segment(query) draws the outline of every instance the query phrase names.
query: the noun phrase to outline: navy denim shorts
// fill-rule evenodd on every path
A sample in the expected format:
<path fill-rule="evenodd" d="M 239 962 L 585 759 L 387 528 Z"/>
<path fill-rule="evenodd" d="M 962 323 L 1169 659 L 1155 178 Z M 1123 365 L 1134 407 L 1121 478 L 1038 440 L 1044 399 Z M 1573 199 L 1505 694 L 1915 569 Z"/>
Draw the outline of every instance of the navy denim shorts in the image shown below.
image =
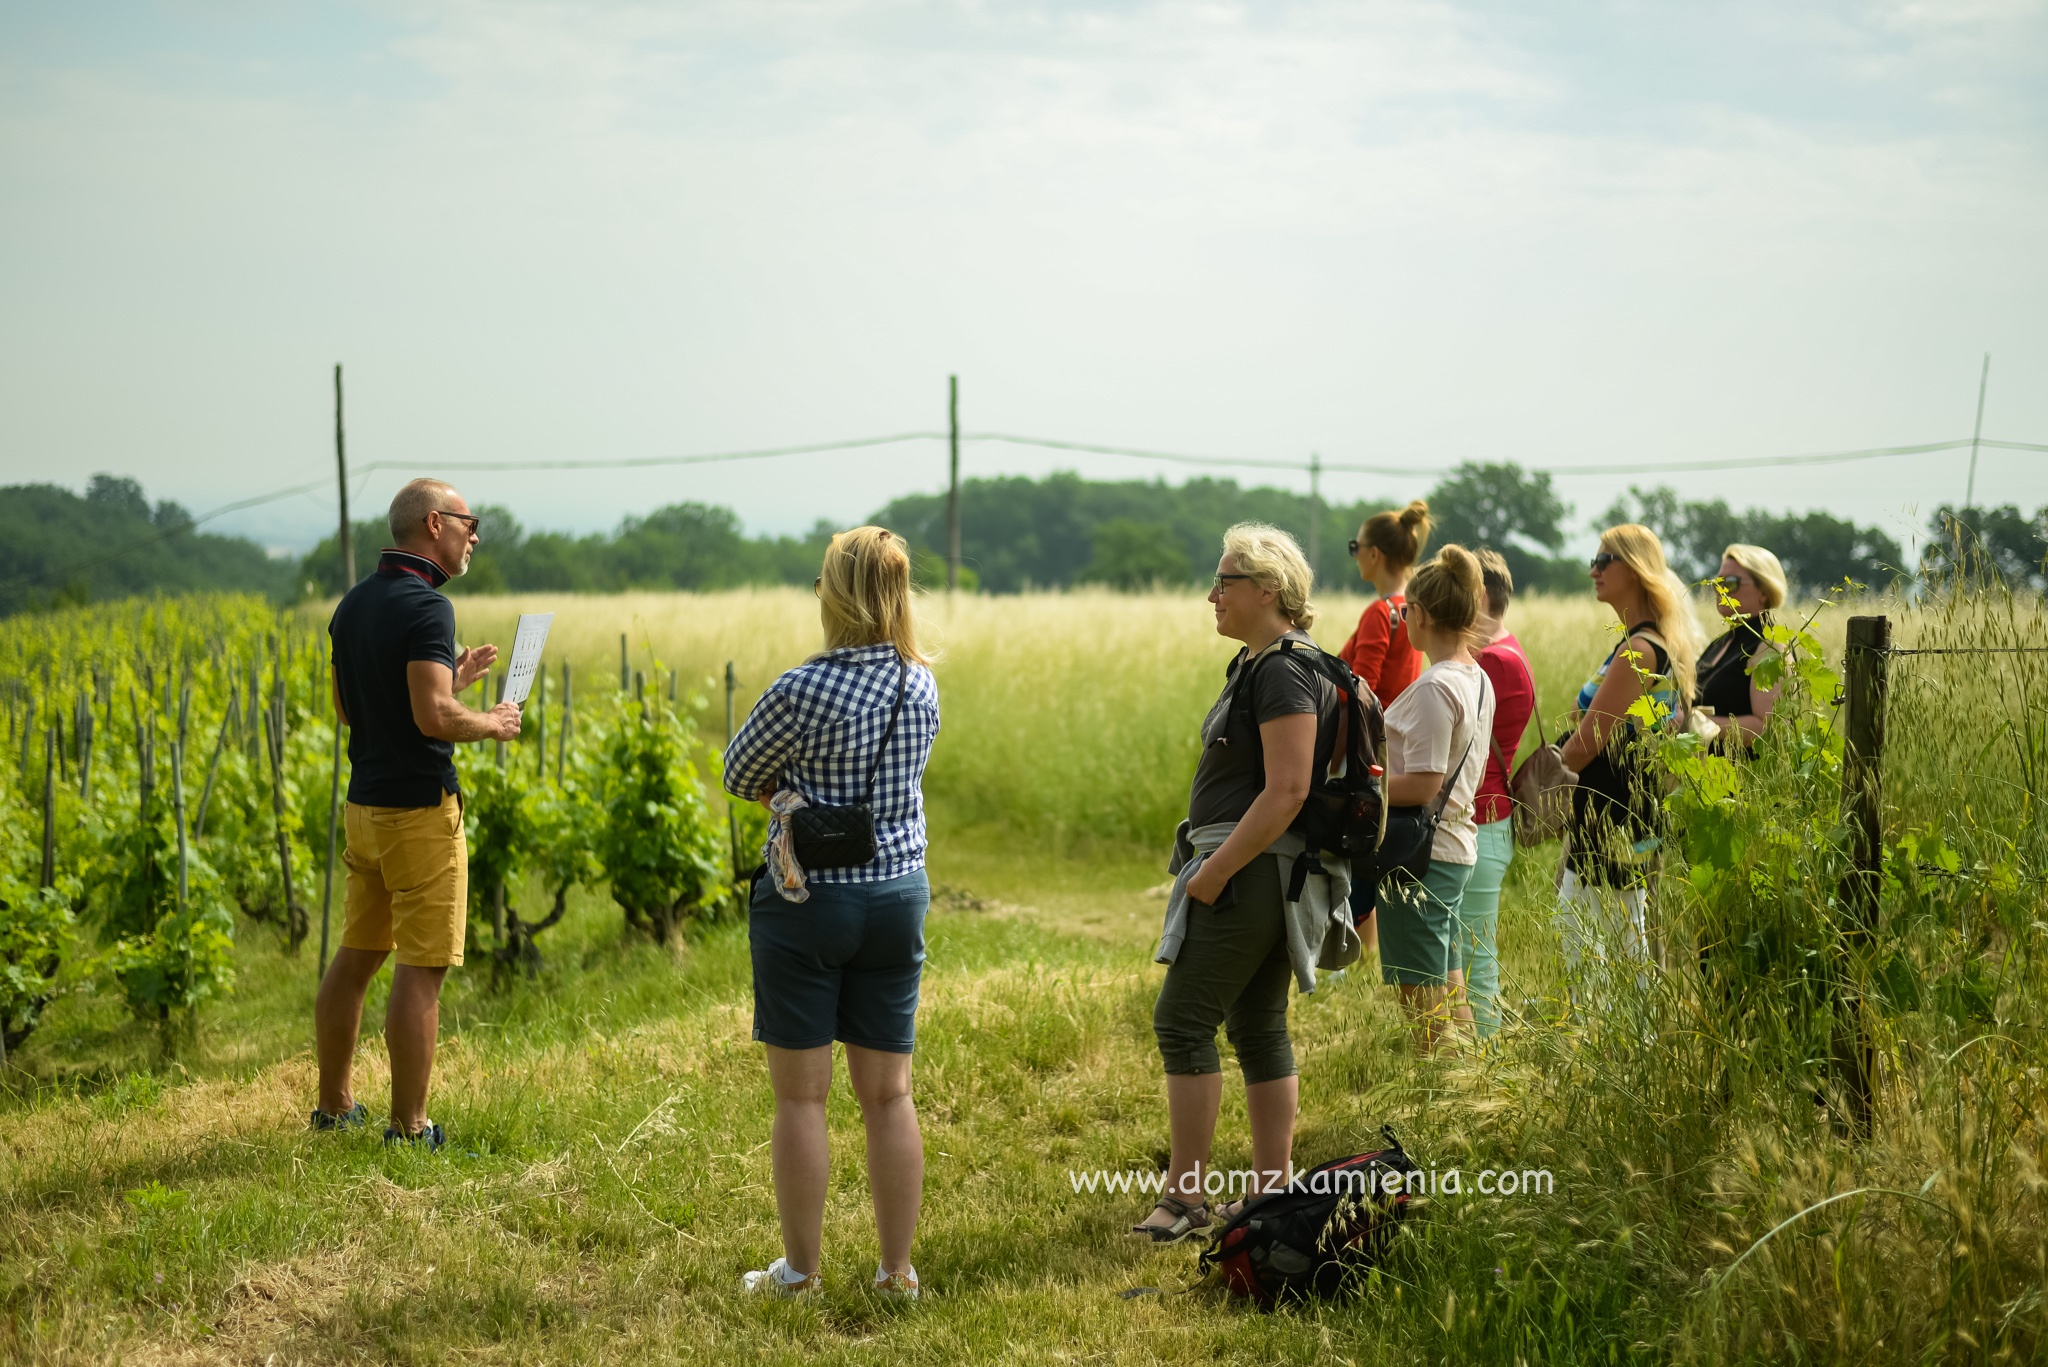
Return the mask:
<path fill-rule="evenodd" d="M 880 883 L 811 883 L 805 903 L 785 902 L 764 876 L 755 882 L 750 905 L 749 933 L 755 1005 L 753 1039 L 785 1049 L 817 1048 L 835 1040 L 879 1051 L 908 1054 L 913 1051 L 920 976 L 925 956 L 923 925 L 929 901 L 929 884 L 924 869 Z"/>

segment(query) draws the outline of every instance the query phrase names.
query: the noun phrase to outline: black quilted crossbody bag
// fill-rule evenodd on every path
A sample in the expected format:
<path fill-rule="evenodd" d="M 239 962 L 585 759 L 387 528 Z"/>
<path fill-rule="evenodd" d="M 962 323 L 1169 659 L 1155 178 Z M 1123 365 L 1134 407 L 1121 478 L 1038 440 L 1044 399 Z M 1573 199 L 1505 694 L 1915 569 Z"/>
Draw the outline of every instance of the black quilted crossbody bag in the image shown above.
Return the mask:
<path fill-rule="evenodd" d="M 899 655 L 899 682 L 889 724 L 873 759 L 861 801 L 846 805 L 814 805 L 797 809 L 791 816 L 791 831 L 796 861 L 805 870 L 861 867 L 875 860 L 877 849 L 872 794 L 879 767 L 892 739 L 907 689 L 907 661 Z"/>

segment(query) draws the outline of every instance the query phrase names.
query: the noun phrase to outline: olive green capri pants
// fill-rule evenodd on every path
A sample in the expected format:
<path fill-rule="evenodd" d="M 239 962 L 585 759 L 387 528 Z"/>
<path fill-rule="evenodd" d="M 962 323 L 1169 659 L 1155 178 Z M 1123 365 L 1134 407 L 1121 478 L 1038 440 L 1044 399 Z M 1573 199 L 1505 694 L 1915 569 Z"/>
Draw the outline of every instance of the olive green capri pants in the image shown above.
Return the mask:
<path fill-rule="evenodd" d="M 1222 1071 L 1215 1033 L 1224 1026 L 1248 1086 L 1291 1076 L 1297 1071 L 1287 1027 L 1288 990 L 1293 978 L 1287 944 L 1284 901 L 1276 855 L 1262 853 L 1233 877 L 1221 908 L 1189 899 L 1187 933 L 1156 1002 L 1153 1025 L 1167 1075 L 1213 1074 Z"/>

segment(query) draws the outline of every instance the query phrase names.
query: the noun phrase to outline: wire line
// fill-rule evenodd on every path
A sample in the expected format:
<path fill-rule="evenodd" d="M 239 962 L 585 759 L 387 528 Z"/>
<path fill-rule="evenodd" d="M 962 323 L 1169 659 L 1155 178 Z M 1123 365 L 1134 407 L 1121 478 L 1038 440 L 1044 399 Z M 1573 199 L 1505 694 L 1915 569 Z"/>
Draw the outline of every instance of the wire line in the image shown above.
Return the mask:
<path fill-rule="evenodd" d="M 894 434 L 788 446 L 670 456 L 515 461 L 461 460 L 431 462 L 437 469 L 500 472 L 655 468 L 745 461 L 947 439 L 947 431 L 911 431 Z M 1833 464 L 1952 450 L 1973 444 L 1968 438 L 1945 441 L 1783 456 L 1591 465 L 1530 466 L 1532 472 L 1567 477 L 1691 472 Z M 1046 449 L 1113 455 L 1192 466 L 1309 472 L 1306 462 L 1190 454 L 997 432 L 961 433 L 962 440 L 992 442 Z M 90 570 L 231 513 L 327 487 L 326 478 L 225 504 L 179 525 L 93 559 L 0 581 L 0 592 Z M 1452 472 L 1447 467 L 1325 462 L 1322 471 L 1394 477 L 1439 477 Z M 354 467 L 358 479 L 381 470 L 422 468 L 419 461 L 373 461 Z M 2048 444 L 1981 439 L 1980 446 L 2019 451 L 2048 452 Z"/>

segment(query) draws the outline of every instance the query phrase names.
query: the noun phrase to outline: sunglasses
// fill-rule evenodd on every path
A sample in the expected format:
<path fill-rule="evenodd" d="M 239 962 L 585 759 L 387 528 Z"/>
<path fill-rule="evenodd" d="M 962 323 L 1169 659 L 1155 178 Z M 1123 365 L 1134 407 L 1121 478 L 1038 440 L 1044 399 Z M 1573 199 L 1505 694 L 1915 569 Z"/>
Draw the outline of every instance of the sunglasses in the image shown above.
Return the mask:
<path fill-rule="evenodd" d="M 1717 577 L 1716 582 L 1732 591 L 1739 589 L 1748 583 L 1755 582 L 1740 575 L 1724 575 Z"/>
<path fill-rule="evenodd" d="M 1602 571 L 1610 565 L 1622 559 L 1618 554 L 1602 551 L 1593 556 L 1590 561 L 1590 567 L 1594 572 Z"/>
<path fill-rule="evenodd" d="M 1349 554 L 1355 558 L 1359 553 L 1361 546 L 1361 542 L 1355 538 L 1348 541 L 1347 546 Z"/>
<path fill-rule="evenodd" d="M 444 518 L 451 518 L 466 522 L 470 534 L 478 534 L 480 530 L 480 517 L 473 515 L 455 512 L 450 510 L 432 510 Z"/>
<path fill-rule="evenodd" d="M 1244 573 L 1219 573 L 1214 576 L 1213 589 L 1219 591 L 1223 589 L 1227 581 L 1246 580 L 1253 580 L 1255 576 Z"/>

